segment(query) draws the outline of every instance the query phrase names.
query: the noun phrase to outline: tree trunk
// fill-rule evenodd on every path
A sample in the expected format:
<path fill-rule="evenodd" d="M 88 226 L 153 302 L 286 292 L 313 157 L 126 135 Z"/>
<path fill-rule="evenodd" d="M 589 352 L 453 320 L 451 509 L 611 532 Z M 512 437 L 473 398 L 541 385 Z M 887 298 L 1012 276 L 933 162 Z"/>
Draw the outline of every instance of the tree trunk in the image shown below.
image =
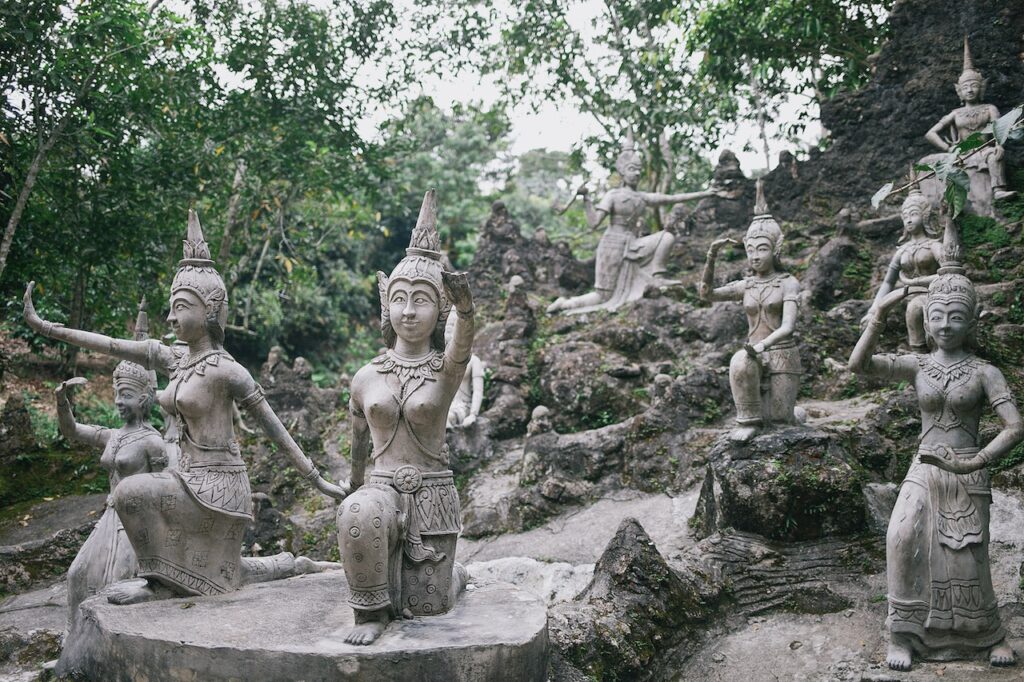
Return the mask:
<path fill-rule="evenodd" d="M 246 164 L 244 159 L 238 159 L 232 185 L 232 193 L 229 202 L 222 239 L 217 258 L 221 268 L 225 268 L 229 259 L 232 240 L 232 235 L 237 219 L 241 196 L 241 190 L 246 172 Z"/>
<path fill-rule="evenodd" d="M 84 328 L 84 315 L 86 276 L 84 269 L 79 269 L 76 275 L 72 295 L 71 309 L 69 319 L 69 327 L 76 329 Z M 61 364 L 61 376 L 75 376 L 77 371 L 78 347 L 73 344 L 63 344 Z"/>

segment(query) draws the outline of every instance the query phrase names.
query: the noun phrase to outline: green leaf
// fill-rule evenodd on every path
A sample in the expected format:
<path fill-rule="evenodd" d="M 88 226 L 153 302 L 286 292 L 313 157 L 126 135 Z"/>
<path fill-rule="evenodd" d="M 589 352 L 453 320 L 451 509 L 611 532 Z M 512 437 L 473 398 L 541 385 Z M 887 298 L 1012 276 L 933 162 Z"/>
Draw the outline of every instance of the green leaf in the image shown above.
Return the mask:
<path fill-rule="evenodd" d="M 985 136 L 980 131 L 976 131 L 955 145 L 955 149 L 962 153 L 971 151 L 984 145 L 986 142 Z"/>
<path fill-rule="evenodd" d="M 933 166 L 930 164 L 918 163 L 913 164 L 913 170 L 920 172 L 930 172 L 934 170 Z"/>
<path fill-rule="evenodd" d="M 876 209 L 880 206 L 881 202 L 885 200 L 889 195 L 894 185 L 891 181 L 884 185 L 872 196 L 871 201 L 872 207 Z"/>
<path fill-rule="evenodd" d="M 955 219 L 962 211 L 966 203 L 968 192 L 966 188 L 955 182 L 951 182 L 946 185 L 944 196 L 947 203 L 952 209 L 952 217 Z"/>
<path fill-rule="evenodd" d="M 993 133 L 999 145 L 1003 145 L 1009 137 L 1011 131 L 1020 119 L 1024 110 L 1022 107 L 1016 107 L 993 123 Z"/>

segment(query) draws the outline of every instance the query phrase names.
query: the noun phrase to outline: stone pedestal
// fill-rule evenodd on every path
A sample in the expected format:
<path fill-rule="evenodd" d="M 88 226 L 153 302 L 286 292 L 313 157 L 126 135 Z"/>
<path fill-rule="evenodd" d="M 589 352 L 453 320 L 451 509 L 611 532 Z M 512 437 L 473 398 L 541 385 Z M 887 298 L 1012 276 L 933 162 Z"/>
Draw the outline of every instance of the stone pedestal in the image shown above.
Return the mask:
<path fill-rule="evenodd" d="M 547 612 L 543 602 L 506 583 L 485 584 L 465 592 L 454 610 L 441 616 L 395 621 L 373 646 L 350 646 L 342 640 L 353 624 L 352 610 L 347 606 L 348 588 L 341 570 L 250 586 L 230 594 L 212 597 L 175 599 L 129 606 L 111 606 L 101 595 L 83 603 L 82 629 L 74 657 L 78 667 L 88 678 L 112 681 L 215 680 L 355 680 L 364 681 L 435 680 L 455 681 L 546 680 L 548 659 Z"/>

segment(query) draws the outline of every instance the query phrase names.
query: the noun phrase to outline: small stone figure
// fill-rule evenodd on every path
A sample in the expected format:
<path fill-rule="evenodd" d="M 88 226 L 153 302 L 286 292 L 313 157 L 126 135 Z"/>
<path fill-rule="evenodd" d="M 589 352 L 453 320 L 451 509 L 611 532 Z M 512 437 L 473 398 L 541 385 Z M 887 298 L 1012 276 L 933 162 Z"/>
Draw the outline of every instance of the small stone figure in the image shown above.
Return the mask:
<path fill-rule="evenodd" d="M 862 322 L 866 324 L 876 313 L 881 302 L 898 284 L 906 287 L 927 287 L 936 275 L 942 250 L 942 243 L 929 229 L 929 215 L 931 211 L 931 204 L 916 185 L 904 200 L 901 211 L 904 230 L 899 241 L 904 243 L 898 247 L 891 260 L 883 282 Z M 924 291 L 909 295 L 906 300 L 906 322 L 908 339 L 911 351 L 917 353 L 928 353 L 924 325 Z"/>
<path fill-rule="evenodd" d="M 259 385 L 222 347 L 227 311 L 227 292 L 211 258 L 196 214 L 190 210 L 185 252 L 171 286 L 169 323 L 183 346 L 166 346 L 155 340 L 121 340 L 44 321 L 35 311 L 31 296 L 35 282 L 29 284 L 24 297 L 24 316 L 30 327 L 43 335 L 127 360 L 169 374 L 169 384 L 156 398 L 176 422 L 180 456 L 179 468 L 157 473 L 138 473 L 121 481 L 113 492 L 113 504 L 136 554 L 143 583 L 127 582 L 110 587 L 108 599 L 114 604 L 128 604 L 185 595 L 210 595 L 236 590 L 244 584 L 293 574 L 300 569 L 289 552 L 266 558 L 241 558 L 241 547 L 245 528 L 252 519 L 252 497 L 247 472 L 233 428 L 233 409 L 235 401 L 291 459 L 304 478 L 323 493 L 342 499 L 344 490 L 325 481 L 289 435 L 268 403 Z"/>
<path fill-rule="evenodd" d="M 779 258 L 783 243 L 781 227 L 769 213 L 763 191 L 763 183 L 758 180 L 754 218 L 743 240 L 752 276 L 713 289 L 715 260 L 719 249 L 726 244 L 738 242 L 728 238 L 716 240 L 710 246 L 698 293 L 704 301 L 740 301 L 746 313 L 749 327 L 747 345 L 732 356 L 729 372 L 731 388 L 737 412 L 736 418 L 737 428 L 729 435 L 732 440 L 742 442 L 750 440 L 760 427 L 776 423 L 796 423 L 794 411 L 802 370 L 798 349 L 793 334 L 797 316 L 800 286 L 795 277 L 781 270 Z"/>
<path fill-rule="evenodd" d="M 954 145 L 976 132 L 981 132 L 986 136 L 991 135 L 991 131 L 985 132 L 985 128 L 998 120 L 1000 113 L 994 105 L 983 103 L 985 82 L 981 74 L 974 67 L 966 36 L 964 42 L 963 70 L 954 89 L 964 105 L 950 112 L 934 125 L 925 135 L 928 141 L 945 152 L 951 151 Z M 965 161 L 965 169 L 971 178 L 971 197 L 976 211 L 982 215 L 993 216 L 992 201 L 1011 197 L 1015 194 L 1008 190 L 1004 161 L 1004 149 L 998 143 L 970 155 Z M 922 161 L 935 161 L 930 156 Z"/>
<path fill-rule="evenodd" d="M 886 663 L 894 670 L 909 670 L 914 655 L 945 660 L 973 651 L 988 650 L 991 665 L 1011 665 L 1016 660 L 999 617 L 988 559 L 990 480 L 986 465 L 997 461 L 1024 439 L 1024 424 L 1002 372 L 970 353 L 967 346 L 976 328 L 977 298 L 973 284 L 963 274 L 955 228 L 947 217 L 942 267 L 927 289 L 924 324 L 935 349 L 930 353 L 873 355 L 888 310 L 909 295 L 917 294 L 919 287 L 901 287 L 880 300 L 849 360 L 850 371 L 914 384 L 921 410 L 922 429 L 918 452 L 905 477 L 888 525 L 886 549 L 890 642 Z M 1002 422 L 1003 429 L 982 448 L 979 421 L 986 401 Z"/>
<path fill-rule="evenodd" d="M 610 225 L 597 246 L 595 273 L 595 291 L 571 298 L 560 297 L 548 307 L 547 312 L 552 313 L 564 310 L 582 312 L 599 309 L 613 310 L 626 303 L 640 299 L 648 285 L 671 283 L 664 279 L 668 256 L 675 239 L 671 232 L 662 231 L 652 234 L 643 234 L 643 218 L 648 207 L 670 205 L 714 195 L 712 191 L 676 194 L 666 194 L 637 191 L 642 169 L 641 158 L 634 149 L 632 139 L 628 139 L 614 165 L 622 178 L 623 185 L 606 193 L 595 208 L 585 185 L 577 191 L 583 196 L 585 214 L 590 228 L 595 229 L 609 216 Z"/>
<path fill-rule="evenodd" d="M 485 366 L 482 360 L 475 353 L 471 357 L 462 381 L 449 409 L 447 420 L 447 427 L 460 426 L 469 427 L 475 422 L 479 415 L 482 406 L 484 390 L 484 378 Z M 446 324 L 445 337 L 446 346 L 454 340 L 454 328 L 456 317 L 450 316 Z"/>
<path fill-rule="evenodd" d="M 59 431 L 68 440 L 103 448 L 100 464 L 108 473 L 112 493 L 121 480 L 136 474 L 163 471 L 168 465 L 168 457 L 163 437 L 150 423 L 150 414 L 155 401 L 156 376 L 137 364 L 123 360 L 113 371 L 113 380 L 116 409 L 125 423 L 121 428 L 115 429 L 78 423 L 75 419 L 69 397 L 73 387 L 87 382 L 84 378 L 75 378 L 62 382 L 55 391 Z M 79 604 L 111 584 L 135 577 L 138 566 L 135 554 L 108 495 L 103 514 L 74 559 L 68 571 L 68 632 L 77 617 Z M 146 339 L 144 313 L 140 307 L 135 340 Z"/>
<path fill-rule="evenodd" d="M 339 544 L 351 593 L 349 603 L 355 611 L 355 626 L 344 641 L 364 645 L 374 642 L 393 618 L 440 614 L 452 609 L 465 583 L 465 571 L 453 561 L 461 525 L 459 500 L 445 445 L 446 420 L 450 406 L 467 372 L 474 334 L 474 305 L 466 275 L 444 271 L 440 259 L 434 190 L 427 192 L 405 256 L 389 276 L 378 271 L 382 331 L 387 347 L 384 353 L 360 369 L 352 379 L 350 409 L 352 421 L 352 492 L 338 511 Z M 446 321 L 453 307 L 458 315 L 450 343 L 445 342 Z M 374 465 L 367 478 L 367 463 Z"/>

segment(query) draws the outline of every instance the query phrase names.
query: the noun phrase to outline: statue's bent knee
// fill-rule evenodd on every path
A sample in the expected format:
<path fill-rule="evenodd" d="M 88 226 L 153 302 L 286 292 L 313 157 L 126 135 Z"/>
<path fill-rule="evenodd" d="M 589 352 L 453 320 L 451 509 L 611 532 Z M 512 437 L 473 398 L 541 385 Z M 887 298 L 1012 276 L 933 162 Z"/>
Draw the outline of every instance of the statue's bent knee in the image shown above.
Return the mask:
<path fill-rule="evenodd" d="M 367 485 L 349 495 L 339 508 L 337 521 L 340 551 L 344 559 L 344 567 L 351 593 L 349 604 L 356 610 L 375 610 L 392 606 L 391 589 L 396 586 L 392 574 L 397 575 L 396 549 L 399 545 L 399 500 L 396 490 L 385 486 Z"/>

